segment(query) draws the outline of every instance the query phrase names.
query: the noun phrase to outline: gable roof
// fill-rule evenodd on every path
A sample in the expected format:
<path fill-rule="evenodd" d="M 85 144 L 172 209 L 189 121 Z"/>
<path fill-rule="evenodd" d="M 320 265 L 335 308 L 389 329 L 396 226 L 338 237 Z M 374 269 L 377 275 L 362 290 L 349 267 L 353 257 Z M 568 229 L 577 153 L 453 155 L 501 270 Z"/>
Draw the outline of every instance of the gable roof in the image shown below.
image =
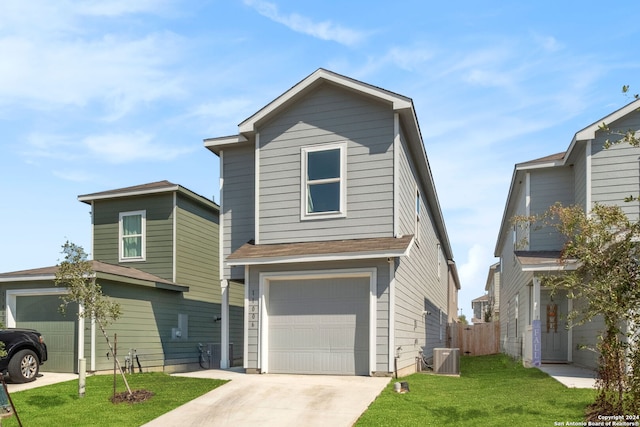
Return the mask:
<path fill-rule="evenodd" d="M 453 255 L 442 212 L 437 195 L 431 169 L 426 153 L 412 99 L 407 97 L 351 78 L 325 69 L 320 68 L 299 82 L 238 125 L 239 133 L 235 135 L 204 139 L 204 146 L 218 156 L 225 147 L 248 142 L 255 135 L 256 129 L 260 124 L 265 122 L 321 84 L 331 84 L 389 104 L 394 112 L 398 113 L 404 129 L 409 150 L 416 165 L 419 181 L 424 184 L 423 193 L 426 201 L 434 217 L 435 226 L 443 249 L 448 260 L 453 260 Z"/>
<path fill-rule="evenodd" d="M 476 298 L 471 301 L 472 305 L 473 303 L 484 302 L 489 302 L 489 298 L 488 294 L 485 294 L 481 296 Z"/>
<path fill-rule="evenodd" d="M 82 195 L 77 196 L 79 201 L 89 204 L 95 200 L 104 200 L 136 196 L 173 192 L 178 192 L 198 202 L 209 206 L 219 212 L 219 206 L 214 202 L 180 185 L 164 180 L 155 182 L 116 189 Z"/>
<path fill-rule="evenodd" d="M 513 203 L 512 197 L 516 182 L 518 182 L 526 170 L 554 167 L 565 166 L 579 142 L 591 140 L 595 138 L 596 133 L 602 123 L 610 124 L 635 111 L 640 111 L 640 99 L 637 99 L 608 115 L 594 122 L 588 126 L 575 133 L 566 151 L 521 163 L 515 164 L 511 182 L 496 243 L 494 251 L 494 256 L 499 257 L 500 244 L 505 237 L 507 230 L 506 224 L 509 222 L 508 214 Z"/>
<path fill-rule="evenodd" d="M 239 124 L 239 133 L 244 134 L 255 132 L 256 127 L 262 122 L 272 115 L 277 113 L 281 110 L 297 100 L 302 94 L 310 91 L 324 82 L 329 82 L 350 90 L 381 100 L 386 101 L 392 104 L 394 110 L 407 110 L 413 107 L 411 99 L 375 86 L 344 76 L 322 68 L 320 68 L 298 83 L 245 120 Z"/>
<path fill-rule="evenodd" d="M 135 285 L 150 287 L 181 292 L 186 292 L 190 287 L 179 285 L 173 282 L 143 271 L 133 268 L 110 264 L 94 260 L 89 262 L 91 262 L 93 271 L 95 272 L 98 279 L 118 281 Z M 0 282 L 53 281 L 59 266 L 50 266 L 46 267 L 5 273 L 0 274 Z"/>
<path fill-rule="evenodd" d="M 408 254 L 414 241 L 412 234 L 398 238 L 391 237 L 381 238 L 371 238 L 313 242 L 276 244 L 260 244 L 246 243 L 226 258 L 229 265 L 247 265 L 321 261 L 330 260 L 335 261 L 345 259 L 366 259 L 404 256 Z"/>

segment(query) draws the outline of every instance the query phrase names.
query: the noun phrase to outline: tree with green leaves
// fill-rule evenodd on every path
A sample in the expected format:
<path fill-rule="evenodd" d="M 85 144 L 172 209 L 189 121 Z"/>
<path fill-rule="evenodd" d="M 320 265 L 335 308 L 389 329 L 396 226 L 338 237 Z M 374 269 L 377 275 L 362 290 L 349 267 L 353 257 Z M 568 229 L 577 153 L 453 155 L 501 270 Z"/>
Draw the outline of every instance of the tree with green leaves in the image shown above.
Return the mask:
<path fill-rule="evenodd" d="M 629 220 L 619 205 L 609 206 L 597 204 L 588 215 L 581 207 L 556 204 L 543 214 L 535 217 L 517 217 L 514 222 L 530 224 L 534 227 L 554 226 L 566 240 L 561 254 L 561 263 L 567 267 L 562 274 L 551 274 L 541 278 L 542 285 L 550 288 L 553 292 L 566 291 L 568 298 L 576 301 L 574 308 L 567 316 L 570 327 L 586 324 L 601 316 L 605 327 L 598 339 L 596 349 L 599 354 L 598 378 L 597 383 L 598 393 L 593 408 L 594 414 L 640 414 L 640 353 L 636 343 L 637 333 L 632 325 L 640 325 L 640 237 L 640 222 Z"/>
<path fill-rule="evenodd" d="M 120 304 L 112 301 L 102 293 L 101 287 L 96 280 L 96 275 L 91 262 L 87 259 L 87 255 L 82 247 L 68 241 L 62 246 L 62 252 L 64 259 L 59 265 L 54 279 L 56 286 L 65 287 L 68 292 L 61 297 L 62 301 L 60 312 L 65 313 L 68 304 L 74 302 L 79 304 L 82 308 L 78 313 L 79 317 L 94 319 L 100 329 L 115 360 L 117 366 L 121 373 L 129 395 L 133 394 L 118 360 L 115 356 L 113 347 L 105 328 L 121 316 Z"/>

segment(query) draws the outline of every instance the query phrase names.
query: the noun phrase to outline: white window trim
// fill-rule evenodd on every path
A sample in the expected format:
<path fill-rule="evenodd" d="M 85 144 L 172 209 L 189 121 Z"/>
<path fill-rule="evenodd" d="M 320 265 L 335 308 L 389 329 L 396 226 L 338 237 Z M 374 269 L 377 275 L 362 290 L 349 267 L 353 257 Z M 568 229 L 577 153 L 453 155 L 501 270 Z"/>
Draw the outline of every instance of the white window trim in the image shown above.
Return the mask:
<path fill-rule="evenodd" d="M 137 211 L 119 212 L 119 218 L 118 227 L 119 231 L 118 250 L 118 254 L 119 262 L 135 262 L 146 261 L 146 210 L 139 210 Z M 132 216 L 134 215 L 141 215 L 142 221 L 141 228 L 142 226 L 142 242 L 141 246 L 142 256 L 138 257 L 124 257 L 123 250 L 124 252 L 123 241 L 123 217 L 128 216 Z"/>
<path fill-rule="evenodd" d="M 327 144 L 301 147 L 301 220 L 309 220 L 346 217 L 347 213 L 346 198 L 346 185 L 347 175 L 346 177 L 347 166 L 346 162 L 347 156 L 347 145 L 345 141 L 341 143 Z M 308 213 L 307 175 L 307 161 L 309 152 L 325 151 L 335 149 L 340 149 L 340 206 L 339 211 L 314 213 Z"/>

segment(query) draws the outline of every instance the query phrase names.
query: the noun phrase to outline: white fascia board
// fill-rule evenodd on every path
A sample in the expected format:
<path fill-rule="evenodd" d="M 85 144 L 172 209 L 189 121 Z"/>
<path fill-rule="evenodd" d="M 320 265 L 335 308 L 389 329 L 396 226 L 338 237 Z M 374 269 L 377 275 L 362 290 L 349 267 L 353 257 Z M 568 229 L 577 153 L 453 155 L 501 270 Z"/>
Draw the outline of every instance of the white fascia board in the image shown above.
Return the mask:
<path fill-rule="evenodd" d="M 570 268 L 566 266 L 560 265 L 549 266 L 547 265 L 521 265 L 520 267 L 522 271 L 536 272 L 551 271 L 562 271 L 575 270 L 575 268 Z"/>
<path fill-rule="evenodd" d="M 239 133 L 250 133 L 254 131 L 255 124 L 295 98 L 301 93 L 321 80 L 328 81 L 358 92 L 392 103 L 394 110 L 398 110 L 412 108 L 412 103 L 410 99 L 364 83 L 349 78 L 329 71 L 324 69 L 318 69 L 293 87 L 275 99 L 249 118 L 239 124 Z"/>
<path fill-rule="evenodd" d="M 580 263 L 578 262 L 574 262 L 558 263 L 558 262 L 542 264 L 522 264 L 519 259 L 518 264 L 523 272 L 546 272 L 569 271 L 574 271 L 579 267 Z"/>
<path fill-rule="evenodd" d="M 112 193 L 99 196 L 79 196 L 78 200 L 82 202 L 89 202 L 94 200 L 109 199 L 125 197 L 134 196 L 146 195 L 153 194 L 178 191 L 180 186 L 176 185 L 174 186 L 164 187 L 156 189 L 137 190 L 135 191 L 119 193 Z"/>
<path fill-rule="evenodd" d="M 26 275 L 22 276 L 4 277 L 0 278 L 0 283 L 8 282 L 12 282 L 45 281 L 51 281 L 55 279 L 55 275 L 49 274 L 44 275 Z"/>
<path fill-rule="evenodd" d="M 341 261 L 365 259 L 387 258 L 407 256 L 412 245 L 411 243 L 405 250 L 378 252 L 363 252 L 322 255 L 294 256 L 259 258 L 252 258 L 227 260 L 227 264 L 231 266 L 252 265 L 280 264 L 289 263 L 321 262 L 326 261 Z"/>
<path fill-rule="evenodd" d="M 564 165 L 566 161 L 566 153 L 565 157 L 561 160 L 545 162 L 529 164 L 525 163 L 517 164 L 516 167 L 517 170 L 528 170 L 541 169 L 555 167 Z"/>
<path fill-rule="evenodd" d="M 640 108 L 640 100 L 635 100 L 616 111 L 581 130 L 576 133 L 573 140 L 577 141 L 584 140 L 590 140 L 595 138 L 595 133 L 599 130 L 599 126 L 603 123 L 609 124 Z"/>
<path fill-rule="evenodd" d="M 208 138 L 204 140 L 204 146 L 214 153 L 218 154 L 220 150 L 226 146 L 243 143 L 248 141 L 247 138 L 239 134 L 237 135 L 228 136 L 212 138 Z"/>

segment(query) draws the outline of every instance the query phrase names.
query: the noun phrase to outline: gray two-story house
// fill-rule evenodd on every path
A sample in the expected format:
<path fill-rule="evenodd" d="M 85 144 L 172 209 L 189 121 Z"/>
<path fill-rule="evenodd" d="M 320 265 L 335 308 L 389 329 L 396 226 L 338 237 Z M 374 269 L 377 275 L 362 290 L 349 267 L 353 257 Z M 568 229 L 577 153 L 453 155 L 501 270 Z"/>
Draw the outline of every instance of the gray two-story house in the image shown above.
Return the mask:
<path fill-rule="evenodd" d="M 410 98 L 320 68 L 241 123 L 236 135 L 206 139 L 205 146 L 219 157 L 221 192 L 220 205 L 221 255 L 220 277 L 223 289 L 237 282 L 245 286 L 244 368 L 251 373 L 277 373 L 381 375 L 414 372 L 419 351 L 431 355 L 433 348 L 446 346 L 447 320 L 456 314 L 459 283 L 448 237 L 412 101 Z M 222 348 L 230 340 L 223 329 Z"/>
<path fill-rule="evenodd" d="M 640 100 L 637 100 L 577 132 L 572 139 L 566 151 L 515 165 L 510 187 L 495 250 L 495 256 L 500 258 L 501 283 L 500 288 L 500 312 L 501 344 L 504 352 L 515 357 L 521 357 L 527 366 L 535 360 L 541 362 L 570 362 L 592 368 L 597 367 L 597 353 L 582 349 L 594 348 L 603 323 L 596 320 L 585 325 L 566 328 L 566 316 L 577 302 L 561 292 L 554 295 L 541 285 L 540 277 L 550 274 L 561 274 L 565 268 L 572 268 L 571 264 L 564 265 L 559 262 L 563 240 L 553 228 L 520 227 L 512 223 L 512 217 L 542 214 L 552 205 L 559 202 L 566 206 L 578 205 L 588 212 L 595 204 L 620 205 L 631 220 L 639 220 L 640 206 L 638 202 L 623 202 L 626 196 L 640 194 L 640 171 L 639 166 L 640 148 L 624 143 L 604 149 L 606 139 L 616 140 L 616 136 L 600 129 L 600 124 L 607 123 L 613 131 L 640 130 Z M 534 338 L 532 324 L 540 320 L 540 336 Z M 535 350 L 542 352 L 536 358 Z"/>

